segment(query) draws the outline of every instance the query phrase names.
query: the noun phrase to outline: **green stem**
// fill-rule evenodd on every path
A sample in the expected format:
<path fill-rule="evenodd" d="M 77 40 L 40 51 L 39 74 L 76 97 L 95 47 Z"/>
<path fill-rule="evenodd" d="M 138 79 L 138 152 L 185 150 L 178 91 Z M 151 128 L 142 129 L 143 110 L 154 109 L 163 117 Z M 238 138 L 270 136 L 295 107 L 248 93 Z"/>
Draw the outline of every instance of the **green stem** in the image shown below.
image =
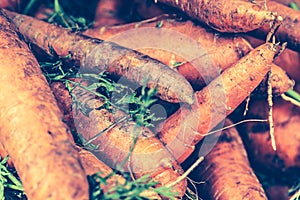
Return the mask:
<path fill-rule="evenodd" d="M 287 91 L 286 94 L 287 95 L 300 102 L 300 94 L 297 92 L 291 89 Z"/>
<path fill-rule="evenodd" d="M 290 5 L 291 8 L 295 10 L 300 11 L 299 6 L 296 4 L 298 3 L 292 2 Z"/>
<path fill-rule="evenodd" d="M 24 190 L 22 186 L 19 186 L 11 184 L 4 184 L 5 189 L 6 188 L 10 188 L 10 189 L 19 191 L 24 192 Z"/>
<path fill-rule="evenodd" d="M 25 8 L 23 12 L 23 14 L 27 14 L 25 15 L 29 14 L 30 11 L 34 5 L 38 0 L 30 0 L 30 1 Z"/>

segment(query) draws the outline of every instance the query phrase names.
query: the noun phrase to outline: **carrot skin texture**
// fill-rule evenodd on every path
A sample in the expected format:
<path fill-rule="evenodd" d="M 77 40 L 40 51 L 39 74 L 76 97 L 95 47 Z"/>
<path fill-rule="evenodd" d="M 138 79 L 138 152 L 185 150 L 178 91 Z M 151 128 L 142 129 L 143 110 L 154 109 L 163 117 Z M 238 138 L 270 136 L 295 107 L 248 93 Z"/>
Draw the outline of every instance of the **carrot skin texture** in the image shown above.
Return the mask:
<path fill-rule="evenodd" d="M 294 50 L 295 51 L 300 52 L 300 30 L 299 32 L 300 26 L 300 11 L 295 10 L 287 6 L 285 6 L 281 4 L 274 1 L 267 1 L 267 5 L 269 10 L 276 12 L 281 16 L 283 17 L 283 21 L 281 26 L 278 30 L 275 36 L 281 42 L 288 42 L 287 47 Z M 260 28 L 252 33 L 256 36 L 259 35 L 263 37 L 269 32 L 269 26 L 267 25 Z"/>
<path fill-rule="evenodd" d="M 274 133 L 277 145 L 277 150 L 276 152 L 272 150 L 271 143 L 269 139 L 269 124 L 267 123 L 261 124 L 252 122 L 244 125 L 242 129 L 242 133 L 248 135 L 245 138 L 245 146 L 249 152 L 250 160 L 267 170 L 282 174 L 283 173 L 289 174 L 295 172 L 299 175 L 300 163 L 299 157 L 300 149 L 300 137 L 299 133 L 300 123 L 300 108 L 277 97 L 274 101 L 273 111 L 274 127 L 275 132 Z M 249 118 L 253 117 L 265 119 L 268 114 L 268 103 L 264 100 L 258 99 L 250 103 L 248 115 Z"/>
<path fill-rule="evenodd" d="M 111 42 L 107 42 L 99 39 L 90 38 L 79 34 L 72 33 L 67 30 L 45 22 L 24 15 L 20 15 L 12 12 L 7 12 L 27 40 L 38 46 L 50 55 L 51 55 L 50 45 L 59 56 L 64 57 L 70 54 L 75 64 L 81 66 L 81 71 L 87 71 L 97 73 L 104 71 L 124 77 L 141 85 L 147 83 L 148 88 L 157 88 L 157 95 L 164 100 L 171 102 L 184 102 L 189 104 L 193 104 L 193 89 L 183 76 L 158 61 L 133 50 L 120 46 Z M 180 88 L 176 87 L 181 84 Z"/>
<path fill-rule="evenodd" d="M 99 175 L 103 178 L 104 178 L 114 172 L 113 171 L 109 166 L 108 166 L 100 160 L 97 158 L 90 152 L 80 147 L 76 146 L 76 148 L 78 152 L 84 169 L 87 175 L 92 175 L 96 173 L 101 173 Z M 109 190 L 109 189 L 117 184 L 123 184 L 125 183 L 125 179 L 121 176 L 116 174 L 111 177 L 107 180 L 107 185 L 102 184 L 101 187 L 105 192 Z"/>
<path fill-rule="evenodd" d="M 204 183 L 197 185 L 199 194 L 205 195 L 205 197 L 201 196 L 204 199 L 225 200 L 230 199 L 234 200 L 247 199 L 267 200 L 266 195 L 253 170 L 252 169 L 248 160 L 247 154 L 242 141 L 237 130 L 234 127 L 223 131 L 222 133 L 209 136 L 214 138 L 219 141 L 214 145 L 212 150 L 206 155 L 204 161 L 192 172 L 191 176 L 196 177 L 195 181 L 204 181 Z M 226 119 L 225 126 L 233 125 L 230 120 Z M 203 144 L 201 148 L 205 148 L 205 144 Z"/>
<path fill-rule="evenodd" d="M 275 18 L 274 14 L 270 11 L 266 11 L 258 6 L 250 2 L 237 0 L 192 0 L 188 1 L 168 0 L 159 0 L 159 2 L 167 4 L 175 7 L 179 9 L 187 14 L 191 17 L 196 19 L 221 32 L 247 32 L 256 29 L 269 22 L 272 22 Z"/>
<path fill-rule="evenodd" d="M 191 108 L 188 106 L 183 105 L 179 110 L 172 115 L 160 126 L 157 129 L 159 139 L 164 143 L 169 150 L 177 159 L 179 163 L 183 162 L 193 151 L 196 143 L 200 141 L 204 136 L 202 135 L 207 133 L 217 125 L 239 105 L 259 84 L 263 79 L 269 70 L 275 54 L 273 47 L 274 44 L 266 43 L 253 50 L 231 67 L 226 70 L 216 79 L 203 89 L 195 93 L 196 99 L 197 99 Z M 185 150 L 178 152 L 179 146 L 185 146 Z"/>
<path fill-rule="evenodd" d="M 0 31 L 1 39 L 0 57 L 1 61 L 0 74 L 0 83 L 3 86 L 0 91 L 0 141 L 11 158 L 23 183 L 26 194 L 29 199 L 88 199 L 88 183 L 77 152 L 71 139 L 71 135 L 67 127 L 61 120 L 62 116 L 58 108 L 54 97 L 44 76 L 43 76 L 37 61 L 25 43 L 18 38 L 20 34 L 16 32 L 16 28 L 7 17 L 3 10 L 0 10 L 0 21 L 1 27 Z"/>
<path fill-rule="evenodd" d="M 151 173 L 152 179 L 160 183 L 160 185 L 165 185 L 177 179 L 183 172 L 181 168 L 175 160 L 159 140 L 154 135 L 151 131 L 146 128 L 139 128 L 135 127 L 133 122 L 123 122 L 118 124 L 109 131 L 106 132 L 99 136 L 92 144 L 99 145 L 99 149 L 92 151 L 96 156 L 110 167 L 116 169 L 120 163 L 124 161 L 129 153 L 130 148 L 134 141 L 133 135 L 140 131 L 141 132 L 133 151 L 132 155 L 123 167 L 123 169 L 133 172 L 135 177 L 139 177 Z M 81 113 L 80 110 L 76 115 L 74 109 L 72 109 L 72 100 L 64 85 L 60 83 L 53 83 L 51 86 L 53 92 L 59 104 L 60 109 L 65 111 L 64 115 L 64 119 L 68 125 L 74 129 L 87 140 L 114 123 L 119 119 L 125 115 L 120 110 L 113 114 L 104 109 L 91 111 L 88 117 Z M 178 192 L 181 197 L 184 195 L 186 188 L 186 180 L 184 180 L 174 186 L 174 191 Z M 102 104 L 101 100 L 89 100 L 84 102 L 98 107 Z M 83 96 L 80 98 L 84 99 L 87 98 Z"/>
<path fill-rule="evenodd" d="M 185 35 L 199 44 L 205 54 L 197 58 L 187 59 L 179 55 L 176 55 L 162 49 L 152 48 L 137 49 L 142 53 L 154 58 L 162 62 L 167 65 L 172 66 L 171 61 L 181 62 L 184 63 L 176 68 L 178 72 L 184 76 L 191 84 L 195 90 L 199 90 L 218 76 L 225 70 L 236 62 L 241 58 L 246 55 L 253 49 L 249 43 L 244 38 L 237 36 L 230 36 L 218 33 L 209 28 L 205 28 L 195 24 L 190 21 L 182 22 L 169 18 L 163 17 L 151 22 L 145 21 L 117 26 L 97 28 L 86 30 L 83 34 L 93 37 L 105 40 L 109 40 L 115 42 L 119 42 L 118 38 L 125 32 L 128 31 L 140 30 L 139 34 L 143 34 L 143 27 L 146 34 L 147 28 L 155 28 L 158 22 L 162 22 L 162 27 L 159 29 L 167 29 Z M 279 66 L 271 65 L 272 75 L 271 79 L 274 95 L 281 94 L 293 87 L 294 83 Z M 127 43 L 121 40 L 120 45 L 124 46 L 128 45 Z"/>

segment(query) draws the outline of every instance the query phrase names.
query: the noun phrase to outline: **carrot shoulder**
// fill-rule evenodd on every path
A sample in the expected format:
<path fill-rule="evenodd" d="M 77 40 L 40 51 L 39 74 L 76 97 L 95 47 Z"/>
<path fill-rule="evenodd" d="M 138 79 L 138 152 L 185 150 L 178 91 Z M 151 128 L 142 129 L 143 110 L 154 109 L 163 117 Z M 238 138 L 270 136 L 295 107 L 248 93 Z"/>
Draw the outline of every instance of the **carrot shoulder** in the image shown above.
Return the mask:
<path fill-rule="evenodd" d="M 188 1 L 180 0 L 158 0 L 158 2 L 165 3 L 169 5 L 173 6 L 181 10 L 191 17 L 199 20 L 200 21 L 221 32 L 247 32 L 258 28 L 265 24 L 274 20 L 275 18 L 274 13 L 264 10 L 264 8 L 250 2 L 241 0 L 192 0 Z"/>
<path fill-rule="evenodd" d="M 104 71 L 120 76 L 124 77 L 141 85 L 146 84 L 150 88 L 157 88 L 157 95 L 164 100 L 172 102 L 184 102 L 189 104 L 193 104 L 193 89 L 183 76 L 158 61 L 133 50 L 120 46 L 114 43 L 92 38 L 78 34 L 72 33 L 67 30 L 30 17 L 10 12 L 7 12 L 26 39 L 44 50 L 49 54 L 53 51 L 51 51 L 50 45 L 58 55 L 63 57 L 71 54 L 71 58 L 75 63 L 81 67 L 80 71 L 88 71 L 98 73 Z M 178 84 L 182 87 L 177 87 Z"/>
<path fill-rule="evenodd" d="M 183 106 L 166 120 L 161 126 L 157 128 L 158 136 L 160 139 L 177 159 L 180 162 L 184 161 L 191 153 L 194 149 L 195 144 L 201 140 L 210 130 L 223 121 L 225 117 L 231 113 L 259 84 L 263 79 L 269 70 L 275 54 L 275 50 L 274 45 L 270 43 L 266 43 L 253 50 L 231 67 L 226 70 L 217 78 L 202 90 L 195 93 L 196 100 L 191 109 L 189 106 Z"/>
<path fill-rule="evenodd" d="M 1 40 L 0 57 L 1 61 L 0 72 L 0 85 L 2 86 L 0 90 L 0 141 L 11 158 L 23 183 L 26 194 L 29 199 L 88 199 L 88 183 L 83 169 L 79 160 L 79 156 L 70 138 L 71 134 L 61 119 L 62 116 L 58 108 L 53 95 L 44 76 L 43 76 L 38 63 L 26 44 L 19 39 L 19 34 L 6 15 L 3 10 L 0 10 L 1 31 L 0 29 Z"/>

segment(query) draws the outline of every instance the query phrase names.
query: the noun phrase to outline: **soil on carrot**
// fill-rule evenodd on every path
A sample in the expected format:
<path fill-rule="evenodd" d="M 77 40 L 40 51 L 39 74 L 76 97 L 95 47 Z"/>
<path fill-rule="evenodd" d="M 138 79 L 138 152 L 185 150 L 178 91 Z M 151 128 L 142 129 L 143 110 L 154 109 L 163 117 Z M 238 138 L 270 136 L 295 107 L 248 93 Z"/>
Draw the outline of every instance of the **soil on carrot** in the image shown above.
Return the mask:
<path fill-rule="evenodd" d="M 89 185 L 89 200 L 135 199 L 231 199 L 244 197 L 265 199 L 300 200 L 300 154 L 299 129 L 300 85 L 299 80 L 300 66 L 296 59 L 300 58 L 299 47 L 299 1 L 285 0 L 260 1 L 244 0 L 185 1 L 179 0 L 91 0 L 87 3 L 81 0 L 22 0 L 18 1 L 0 0 L 0 7 L 8 10 L 8 14 L 25 35 L 18 34 L 21 39 L 26 41 L 39 62 L 41 70 L 51 88 L 57 102 L 57 107 L 62 113 L 62 121 L 70 130 L 77 146 L 75 152 L 79 154 L 81 164 L 86 175 L 86 181 Z M 163 49 L 147 48 L 134 50 L 104 40 L 128 30 L 133 31 L 147 27 L 172 30 L 191 38 L 207 51 L 206 57 L 220 70 L 213 75 L 196 73 L 196 67 L 209 70 L 207 63 L 201 63 L 195 67 L 195 60 L 188 61 L 181 55 L 176 55 Z M 62 41 L 56 41 L 54 31 L 39 31 L 31 28 L 38 27 L 36 19 L 57 25 L 62 37 L 80 33 L 77 38 L 88 43 L 97 43 L 101 38 L 102 49 L 107 44 L 112 46 L 89 57 L 90 69 L 94 69 L 94 58 L 101 57 L 100 69 L 108 69 L 106 60 L 115 55 L 117 49 L 125 55 L 126 59 L 114 62 L 110 70 L 92 71 L 82 71 L 80 64 L 72 57 L 84 57 L 90 50 L 83 41 L 81 51 L 74 50 L 64 45 Z M 11 159 L 6 144 L 0 144 L 0 199 L 27 200 L 26 189 L 16 170 L 20 161 Z M 283 24 L 275 30 L 275 37 L 266 39 L 273 21 L 282 21 L 278 14 L 282 15 Z M 135 78 L 129 82 L 131 74 L 126 76 L 126 82 L 117 74 L 133 66 Z M 156 163 L 156 151 L 148 159 L 149 153 L 154 149 L 165 152 L 166 158 Z M 144 77 L 154 78 L 154 82 L 148 85 L 142 81 Z M 205 160 L 198 166 L 193 166 L 201 155 Z M 274 134 L 270 136 L 270 120 L 274 123 Z M 132 127 L 143 127 L 141 132 L 138 136 Z M 281 52 L 283 42 L 287 42 L 288 51 Z M 144 170 L 155 164 L 158 171 Z M 136 71 L 142 64 L 149 66 L 141 71 Z M 113 137 L 112 133 L 121 133 L 119 140 Z M 158 69 L 148 63 L 157 64 L 164 67 Z M 33 41 L 45 33 L 39 43 Z M 106 146 L 111 143 L 119 144 L 114 148 Z M 136 155 L 145 158 L 134 161 Z M 271 144 L 276 141 L 276 152 Z M 107 140 L 100 140 L 102 135 L 106 136 Z M 71 41 L 74 47 L 79 41 Z M 162 87 L 153 83 L 162 82 Z M 78 124 L 78 117 L 84 124 Z M 33 33 L 27 36 L 28 29 Z M 92 117 L 98 120 L 88 121 Z M 211 80 L 204 83 L 203 79 Z M 229 121 L 226 117 L 230 118 L 234 124 Z M 256 43 L 257 39 L 264 39 Z M 109 165 L 116 162 L 120 164 Z"/>

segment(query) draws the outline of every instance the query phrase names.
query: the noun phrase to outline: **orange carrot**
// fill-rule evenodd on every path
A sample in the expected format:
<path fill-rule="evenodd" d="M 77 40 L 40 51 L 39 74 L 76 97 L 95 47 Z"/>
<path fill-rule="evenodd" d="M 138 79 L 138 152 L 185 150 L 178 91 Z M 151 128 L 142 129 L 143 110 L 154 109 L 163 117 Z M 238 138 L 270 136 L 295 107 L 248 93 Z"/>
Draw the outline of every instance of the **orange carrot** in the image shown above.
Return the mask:
<path fill-rule="evenodd" d="M 101 190 L 102 188 L 104 192 L 108 192 L 112 187 L 119 185 L 125 184 L 126 180 L 120 175 L 116 174 L 112 175 L 113 171 L 111 168 L 101 161 L 94 155 L 90 152 L 82 148 L 77 146 L 77 149 L 79 153 L 81 161 L 87 175 L 93 175 L 97 173 L 98 173 L 100 177 L 105 178 L 108 176 L 111 176 L 106 180 L 106 184 L 100 184 Z M 159 195 L 154 192 L 147 190 L 149 191 L 144 191 L 141 195 L 147 198 L 152 199 L 162 199 Z"/>
<path fill-rule="evenodd" d="M 76 112 L 74 106 L 72 110 L 72 100 L 65 87 L 62 83 L 52 83 L 52 90 L 58 102 L 66 117 L 65 119 L 67 124 L 77 130 L 77 131 L 85 141 L 90 141 L 96 148 L 91 150 L 97 157 L 111 167 L 117 169 L 122 162 L 126 161 L 122 169 L 133 173 L 135 177 L 140 177 L 146 174 L 151 174 L 152 179 L 160 183 L 160 185 L 166 185 L 176 180 L 182 173 L 182 169 L 177 163 L 171 155 L 164 147 L 161 142 L 157 139 L 151 131 L 145 128 L 137 127 L 134 123 L 127 120 L 119 120 L 124 117 L 124 113 L 120 111 L 114 111 L 114 114 L 104 109 L 96 109 L 103 104 L 101 99 L 95 99 L 85 92 L 78 88 L 71 92 L 75 95 L 91 109 L 88 116 L 84 115 L 81 111 Z M 186 181 L 184 180 L 174 186 L 174 190 L 182 197 L 184 195 L 186 188 Z M 129 154 L 133 144 L 134 148 L 131 155 L 128 159 L 126 158 Z M 135 145 L 134 135 L 140 133 Z M 81 95 L 76 95 L 77 91 Z M 102 130 L 103 133 L 98 135 Z M 103 131 L 109 128 L 107 131 Z"/>
<path fill-rule="evenodd" d="M 216 140 L 217 142 L 212 149 L 204 143 L 199 148 L 203 149 L 207 148 L 212 150 L 205 156 L 204 160 L 191 174 L 195 181 L 203 181 L 202 184 L 197 185 L 199 195 L 203 199 L 212 199 L 225 200 L 229 199 L 234 200 L 247 199 L 266 200 L 267 198 L 263 189 L 252 169 L 248 160 L 247 154 L 242 141 L 237 130 L 233 127 L 223 131 L 218 134 L 210 135 L 210 140 Z M 225 126 L 233 125 L 231 121 L 227 119 L 225 122 Z M 199 151 L 195 151 L 196 154 Z"/>
<path fill-rule="evenodd" d="M 61 120 L 61 115 L 47 82 L 41 71 L 37 61 L 25 43 L 18 38 L 20 34 L 16 32 L 16 29 L 1 8 L 0 12 L 1 36 L 0 61 L 1 59 L 0 74 L 0 84 L 3 86 L 0 91 L 0 142 L 11 158 L 14 164 L 24 186 L 25 192 L 29 199 L 88 199 L 88 183 L 80 162 L 78 153 L 75 149 L 74 144 L 71 140 L 71 135 L 64 123 Z"/>
<path fill-rule="evenodd" d="M 194 149 L 195 144 L 201 140 L 208 132 L 218 124 L 238 106 L 259 84 L 263 79 L 269 70 L 275 54 L 275 44 L 267 43 L 258 47 L 242 58 L 235 64 L 226 70 L 216 79 L 203 89 L 195 94 L 197 100 L 191 107 L 182 105 L 180 109 L 167 119 L 161 126 L 157 128 L 159 138 L 176 158 L 180 162 L 184 161 L 191 153 Z"/>
<path fill-rule="evenodd" d="M 166 19 L 166 17 L 158 17 L 151 20 L 147 20 L 140 22 L 118 26 L 90 29 L 83 33 L 89 36 L 112 41 L 129 48 L 136 48 L 137 44 L 134 40 L 140 41 L 144 42 L 143 37 L 150 31 L 154 30 L 149 28 L 156 29 L 156 33 L 160 38 L 162 34 L 173 33 L 174 49 L 176 48 L 176 42 L 181 43 L 181 39 L 186 35 L 186 43 L 182 50 L 173 53 L 163 48 L 171 45 L 168 42 L 158 38 L 161 49 L 150 43 L 146 43 L 145 48 L 137 48 L 137 50 L 143 53 L 159 60 L 167 65 L 171 66 L 175 63 L 182 63 L 175 67 L 191 84 L 195 90 L 199 90 L 218 76 L 223 71 L 232 65 L 245 55 L 249 53 L 252 49 L 251 45 L 247 41 L 241 37 L 224 35 L 218 33 L 208 28 L 204 28 L 189 21 L 183 22 L 177 21 L 173 19 Z M 286 74 L 286 72 L 276 65 L 271 65 L 272 75 L 271 79 L 274 94 L 282 94 L 292 87 L 294 84 Z M 156 28 L 158 23 L 162 24 L 161 28 Z M 199 49 L 195 56 L 196 47 Z M 175 42 L 176 34 L 178 38 Z"/>
<path fill-rule="evenodd" d="M 59 56 L 64 57 L 71 54 L 71 60 L 75 62 L 76 65 L 80 65 L 82 69 L 81 71 L 91 71 L 97 73 L 104 71 L 120 76 L 122 76 L 141 85 L 146 84 L 150 88 L 157 88 L 157 95 L 164 100 L 172 102 L 184 102 L 189 104 L 193 104 L 193 90 L 189 83 L 180 74 L 154 59 L 133 50 L 119 46 L 111 42 L 108 42 L 87 37 L 79 34 L 75 34 L 54 25 L 49 24 L 24 15 L 19 15 L 15 13 L 8 12 L 9 15 L 18 27 L 20 31 L 25 37 L 29 41 L 35 44 L 50 54 L 52 51 L 50 45 Z M 177 87 L 178 84 L 182 87 Z"/>
<path fill-rule="evenodd" d="M 300 166 L 299 154 L 300 152 L 300 136 L 298 133 L 300 126 L 300 108 L 286 101 L 277 98 L 274 102 L 273 111 L 275 138 L 277 142 L 277 151 L 275 151 L 270 147 L 269 130 L 267 123 L 256 123 L 254 122 L 248 123 L 241 129 L 246 136 L 245 139 L 245 144 L 249 152 L 251 158 L 256 165 L 269 170 L 267 171 L 281 172 L 279 173 L 292 171 L 299 172 Z M 257 99 L 250 102 L 248 116 L 250 118 L 257 118 L 266 119 L 268 114 L 268 103 L 264 100 Z"/>
<path fill-rule="evenodd" d="M 296 81 L 300 81 L 300 53 L 294 51 L 289 49 L 287 49 L 279 55 L 274 61 L 274 63 L 278 65 L 287 72 L 290 77 L 292 77 L 292 79 Z M 251 45 L 255 47 L 260 45 L 264 43 L 264 41 L 256 38 L 252 36 L 248 35 L 244 35 L 243 37 L 245 37 L 251 44 Z"/>
<path fill-rule="evenodd" d="M 193 0 L 188 1 L 178 0 L 158 0 L 158 2 L 164 3 L 175 7 L 181 10 L 191 17 L 199 20 L 200 21 L 221 32 L 247 32 L 256 29 L 269 22 L 272 22 L 275 18 L 274 13 L 264 10 L 264 8 L 250 2 L 245 1 L 241 0 L 197 0 L 199 1 Z"/>
<path fill-rule="evenodd" d="M 113 170 L 108 166 L 100 160 L 97 158 L 90 152 L 80 147 L 76 146 L 76 148 L 78 152 L 84 169 L 87 175 L 92 175 L 98 173 L 103 178 L 113 173 Z M 108 191 L 110 186 L 111 187 L 112 187 L 117 184 L 123 184 L 125 183 L 125 179 L 121 176 L 116 174 L 108 179 L 107 181 L 107 185 L 101 185 L 101 189 L 102 187 L 104 191 Z"/>
<path fill-rule="evenodd" d="M 272 1 L 268 1 L 267 4 L 269 10 L 273 12 L 277 12 L 279 16 L 280 14 L 283 18 L 282 26 L 278 29 L 276 36 L 277 37 L 279 41 L 284 42 L 288 42 L 288 43 L 287 47 L 296 51 L 300 52 L 300 31 L 299 33 L 300 25 L 299 23 L 300 19 L 300 11 L 294 10 L 293 9 L 276 2 Z M 258 30 L 253 33 L 256 35 L 261 35 L 264 37 L 269 31 L 269 26 L 268 25 L 262 27 Z"/>

